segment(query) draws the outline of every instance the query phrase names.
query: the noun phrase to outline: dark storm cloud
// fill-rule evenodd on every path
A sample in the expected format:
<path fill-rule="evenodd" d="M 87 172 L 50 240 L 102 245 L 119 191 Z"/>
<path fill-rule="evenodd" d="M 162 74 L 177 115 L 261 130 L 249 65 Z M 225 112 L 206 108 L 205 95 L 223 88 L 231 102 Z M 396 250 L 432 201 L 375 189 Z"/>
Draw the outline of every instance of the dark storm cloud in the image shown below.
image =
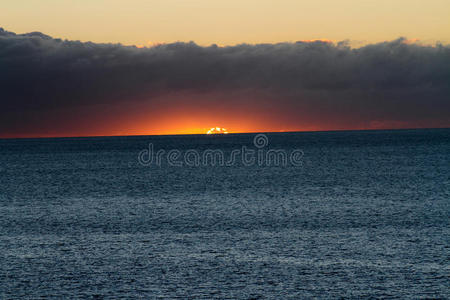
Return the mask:
<path fill-rule="evenodd" d="M 227 47 L 202 47 L 192 43 L 176 43 L 141 49 L 117 44 L 100 44 L 54 39 L 41 33 L 17 34 L 0 30 L 0 94 L 1 116 L 11 112 L 30 111 L 42 111 L 64 107 L 80 107 L 88 105 L 120 103 L 135 100 L 151 102 L 155 97 L 175 92 L 188 92 L 192 94 L 225 93 L 232 91 L 254 92 L 277 101 L 282 99 L 283 105 L 296 105 L 310 111 L 333 110 L 363 115 L 367 118 L 394 120 L 421 118 L 438 119 L 442 122 L 448 122 L 450 111 L 450 47 L 441 45 L 425 46 L 407 43 L 404 39 L 369 45 L 354 50 L 345 43 L 305 42 L 249 45 L 245 44 Z"/>

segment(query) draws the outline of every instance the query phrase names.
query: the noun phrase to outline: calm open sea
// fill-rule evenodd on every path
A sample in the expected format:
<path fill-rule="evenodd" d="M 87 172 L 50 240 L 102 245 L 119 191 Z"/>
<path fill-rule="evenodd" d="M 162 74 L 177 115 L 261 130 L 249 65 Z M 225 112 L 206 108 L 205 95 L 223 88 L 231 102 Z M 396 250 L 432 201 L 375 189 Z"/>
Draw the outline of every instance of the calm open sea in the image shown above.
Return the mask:
<path fill-rule="evenodd" d="M 254 134 L 179 136 L 167 136 L 0 140 L 0 299 L 68 298 L 119 299 L 153 298 L 184 299 L 282 299 L 351 297 L 450 298 L 450 129 L 430 130 L 370 131 L 266 134 L 266 144 L 258 148 L 253 143 Z M 182 159 L 189 148 L 192 157 L 203 154 L 207 149 L 220 150 L 227 159 L 232 151 L 244 147 L 255 150 L 279 149 L 288 153 L 296 149 L 302 151 L 301 164 L 274 164 L 245 163 L 238 157 L 227 166 L 208 164 L 176 166 L 168 163 L 164 154 L 160 164 L 142 164 L 137 157 L 151 144 L 154 150 L 176 150 Z"/>

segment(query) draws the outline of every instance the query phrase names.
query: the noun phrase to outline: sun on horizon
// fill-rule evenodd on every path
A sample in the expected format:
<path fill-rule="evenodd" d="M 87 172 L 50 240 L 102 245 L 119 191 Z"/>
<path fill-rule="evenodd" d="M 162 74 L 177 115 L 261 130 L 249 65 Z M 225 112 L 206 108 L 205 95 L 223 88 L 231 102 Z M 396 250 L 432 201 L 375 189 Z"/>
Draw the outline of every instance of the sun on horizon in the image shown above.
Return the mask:
<path fill-rule="evenodd" d="M 209 129 L 206 133 L 207 134 L 228 134 L 228 130 L 226 128 L 218 127 L 213 127 Z"/>

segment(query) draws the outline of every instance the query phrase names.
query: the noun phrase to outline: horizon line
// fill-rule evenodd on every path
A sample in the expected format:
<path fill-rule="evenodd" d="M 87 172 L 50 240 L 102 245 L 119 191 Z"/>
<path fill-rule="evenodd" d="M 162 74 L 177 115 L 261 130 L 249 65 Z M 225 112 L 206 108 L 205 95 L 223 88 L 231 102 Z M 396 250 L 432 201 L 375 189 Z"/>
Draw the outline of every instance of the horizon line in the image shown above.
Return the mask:
<path fill-rule="evenodd" d="M 266 134 L 281 133 L 309 133 L 332 132 L 344 132 L 367 131 L 396 131 L 419 130 L 448 129 L 450 129 L 450 126 L 446 127 L 423 127 L 401 128 L 392 128 L 370 129 L 342 129 L 320 130 L 316 130 L 294 131 L 259 131 L 237 132 L 230 132 L 226 134 L 217 134 L 195 133 L 153 134 L 141 134 L 119 135 L 91 135 L 69 136 L 58 136 L 18 137 L 0 137 L 0 140 L 14 140 L 37 139 L 59 139 L 80 138 L 78 139 L 87 138 L 129 137 L 157 137 L 168 136 L 166 137 L 175 136 L 225 136 L 243 134 L 258 134 L 262 133 Z"/>

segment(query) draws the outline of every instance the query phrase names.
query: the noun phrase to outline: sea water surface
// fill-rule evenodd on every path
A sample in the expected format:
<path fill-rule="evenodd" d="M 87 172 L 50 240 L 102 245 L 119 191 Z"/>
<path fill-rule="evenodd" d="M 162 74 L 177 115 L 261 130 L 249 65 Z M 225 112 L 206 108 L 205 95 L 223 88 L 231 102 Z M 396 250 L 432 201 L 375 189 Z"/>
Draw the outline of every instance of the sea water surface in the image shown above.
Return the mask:
<path fill-rule="evenodd" d="M 139 153 L 151 143 L 155 150 L 203 151 L 217 148 L 226 154 L 243 146 L 255 149 L 253 142 L 254 134 L 77 138 L 39 139 L 0 139 L 0 299 L 217 299 L 264 299 L 343 298 L 450 298 L 450 129 L 430 130 L 364 131 L 267 134 L 268 144 L 265 149 L 303 150 L 302 165 L 250 165 L 237 161 L 231 165 L 174 166 L 166 163 L 143 166 L 138 160 Z"/>

